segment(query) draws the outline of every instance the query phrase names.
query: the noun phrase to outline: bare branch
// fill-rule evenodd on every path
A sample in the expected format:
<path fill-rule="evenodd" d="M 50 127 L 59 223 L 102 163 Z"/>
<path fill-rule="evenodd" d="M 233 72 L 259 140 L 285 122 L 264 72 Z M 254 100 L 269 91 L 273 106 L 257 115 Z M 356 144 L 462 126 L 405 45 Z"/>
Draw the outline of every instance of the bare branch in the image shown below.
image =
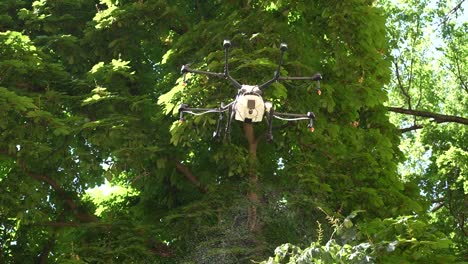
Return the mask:
<path fill-rule="evenodd" d="M 199 191 L 203 193 L 207 191 L 206 190 L 204 186 L 202 186 L 197 177 L 192 173 L 190 169 L 179 160 L 175 159 L 175 163 L 176 169 L 186 177 L 189 182 L 196 186 Z"/>
<path fill-rule="evenodd" d="M 444 17 L 443 20 L 435 27 L 438 27 L 443 24 L 446 24 L 452 14 L 456 13 L 461 7 L 461 6 L 465 1 L 466 0 L 461 0 L 458 4 L 453 7 Z"/>
<path fill-rule="evenodd" d="M 413 71 L 415 58 L 414 57 L 414 52 L 413 50 L 410 54 L 410 62 L 409 77 L 408 84 L 405 96 L 407 97 L 409 110 L 410 109 L 412 109 L 411 98 L 410 94 L 409 96 L 409 91 L 410 91 L 413 85 L 414 75 Z M 416 34 L 413 34 L 411 47 L 415 47 L 416 46 L 416 42 L 419 38 L 418 37 L 420 29 L 420 19 L 418 19 L 416 25 Z"/>
<path fill-rule="evenodd" d="M 64 189 L 54 180 L 50 177 L 45 175 L 40 175 L 25 171 L 24 171 L 28 176 L 39 181 L 45 182 L 49 185 L 55 190 L 57 194 L 63 201 L 71 210 L 73 214 L 78 220 L 86 223 L 90 222 L 94 222 L 98 220 L 98 219 L 95 215 L 88 212 L 83 212 L 80 210 L 80 206 L 76 203 L 74 199 L 70 197 Z"/>
<path fill-rule="evenodd" d="M 455 55 L 455 56 L 456 70 L 457 68 L 456 73 L 457 79 L 459 80 L 460 84 L 460 86 L 466 91 L 464 92 L 468 92 L 468 83 L 464 80 L 461 72 L 461 68 L 460 64 L 459 57 Z"/>
<path fill-rule="evenodd" d="M 445 203 L 441 202 L 439 203 L 438 203 L 435 207 L 431 209 L 431 212 L 435 212 L 439 210 L 445 206 Z"/>
<path fill-rule="evenodd" d="M 451 115 L 447 115 L 435 113 L 431 112 L 414 110 L 395 107 L 387 107 L 388 111 L 409 115 L 422 117 L 427 118 L 432 118 L 435 122 L 440 123 L 444 123 L 448 122 L 457 123 L 461 124 L 468 125 L 468 119 L 463 117 Z"/>
<path fill-rule="evenodd" d="M 398 86 L 402 93 L 405 97 L 407 101 L 408 105 L 408 106 L 410 109 L 412 108 L 411 103 L 411 98 L 408 93 L 408 92 L 405 88 L 403 84 L 402 78 L 399 71 L 399 66 L 398 64 L 394 59 L 393 63 L 395 67 L 395 72 L 398 84 Z"/>
<path fill-rule="evenodd" d="M 403 133 L 409 132 L 412 131 L 423 128 L 423 126 L 421 125 L 415 125 L 417 124 L 414 125 L 409 127 L 403 128 L 400 129 L 400 132 Z"/>

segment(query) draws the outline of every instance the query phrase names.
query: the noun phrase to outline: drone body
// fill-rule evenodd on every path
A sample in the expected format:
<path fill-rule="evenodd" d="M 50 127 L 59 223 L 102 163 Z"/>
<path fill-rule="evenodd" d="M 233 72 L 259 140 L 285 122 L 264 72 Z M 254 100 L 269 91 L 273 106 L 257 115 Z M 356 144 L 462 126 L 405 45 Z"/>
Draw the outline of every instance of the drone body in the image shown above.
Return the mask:
<path fill-rule="evenodd" d="M 315 115 L 312 111 L 305 114 L 296 114 L 275 112 L 271 102 L 264 102 L 262 95 L 264 89 L 271 85 L 271 84 L 280 80 L 306 80 L 317 81 L 318 85 L 317 91 L 320 96 L 320 81 L 323 77 L 318 73 L 310 77 L 280 77 L 280 69 L 282 62 L 284 53 L 287 49 L 287 45 L 283 43 L 280 46 L 280 59 L 273 78 L 261 85 L 251 85 L 241 84 L 237 81 L 229 74 L 228 65 L 228 52 L 231 45 L 230 41 L 225 40 L 223 44 L 225 51 L 225 65 L 223 73 L 218 73 L 191 69 L 187 65 L 183 65 L 181 71 L 184 76 L 184 84 L 186 79 L 186 73 L 202 74 L 212 76 L 228 79 L 231 83 L 238 91 L 234 101 L 226 105 L 222 104 L 219 108 L 190 108 L 185 104 L 181 104 L 179 108 L 180 122 L 184 121 L 183 114 L 188 113 L 196 115 L 202 115 L 208 113 L 219 113 L 219 117 L 216 132 L 214 132 L 214 137 L 219 137 L 221 130 L 221 123 L 223 119 L 223 114 L 227 112 L 227 120 L 225 130 L 226 134 L 230 135 L 231 121 L 234 119 L 246 123 L 257 123 L 262 121 L 264 116 L 267 116 L 268 128 L 267 139 L 271 141 L 273 137 L 272 134 L 272 122 L 274 118 L 288 121 L 309 120 L 309 129 L 313 132 L 313 122 Z"/>
<path fill-rule="evenodd" d="M 235 120 L 243 122 L 260 122 L 262 121 L 265 109 L 265 104 L 261 95 L 261 91 L 257 86 L 245 85 L 243 84 L 235 101 L 234 107 L 235 113 Z"/>

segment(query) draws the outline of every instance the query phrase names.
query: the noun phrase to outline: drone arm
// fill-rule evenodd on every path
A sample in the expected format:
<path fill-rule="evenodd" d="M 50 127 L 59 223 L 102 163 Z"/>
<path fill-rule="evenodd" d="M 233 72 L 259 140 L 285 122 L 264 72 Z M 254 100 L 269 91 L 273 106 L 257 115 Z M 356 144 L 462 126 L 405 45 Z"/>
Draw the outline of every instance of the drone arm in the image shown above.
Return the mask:
<path fill-rule="evenodd" d="M 232 84 L 236 89 L 239 89 L 243 86 L 240 83 L 231 76 L 229 75 L 227 75 L 226 78 L 230 80 Z"/>
<path fill-rule="evenodd" d="M 316 74 L 312 76 L 300 77 L 280 77 L 277 79 L 282 80 L 305 80 L 318 81 L 322 80 L 322 77 L 320 73 L 316 73 Z"/>
<path fill-rule="evenodd" d="M 229 53 L 229 49 L 231 45 L 231 42 L 228 40 L 224 40 L 223 45 L 223 46 L 225 49 L 225 60 L 224 73 L 224 77 L 230 80 L 234 87 L 238 89 L 242 88 L 241 87 L 241 84 L 231 76 L 230 76 L 229 72 L 228 61 Z"/>
<path fill-rule="evenodd" d="M 277 81 L 279 79 L 275 77 L 277 76 L 274 77 L 274 78 L 270 80 L 259 86 L 259 89 L 263 90 L 265 88 L 269 86 L 273 83 Z"/>
<path fill-rule="evenodd" d="M 317 82 L 317 86 L 316 88 L 317 92 L 320 96 L 321 92 L 320 87 L 320 80 L 322 80 L 322 77 L 320 73 L 317 73 L 312 76 L 302 77 L 279 77 L 279 80 L 306 80 L 315 81 Z"/>
<path fill-rule="evenodd" d="M 280 70 L 283 60 L 284 53 L 287 49 L 287 45 L 285 43 L 281 43 L 280 46 L 280 57 L 277 68 L 272 79 L 259 86 L 260 89 L 263 89 L 269 86 L 273 83 L 279 80 L 280 78 Z"/>
<path fill-rule="evenodd" d="M 184 83 L 185 81 L 185 76 L 187 72 L 197 74 L 202 74 L 216 77 L 225 78 L 229 80 L 235 88 L 240 89 L 242 85 L 229 74 L 228 60 L 229 52 L 229 47 L 231 46 L 231 42 L 228 40 L 224 40 L 223 45 L 225 49 L 225 61 L 224 72 L 222 73 L 210 72 L 206 71 L 196 70 L 189 68 L 188 65 L 183 65 L 181 69 L 181 71 L 184 76 Z"/>
<path fill-rule="evenodd" d="M 220 73 L 205 71 L 192 69 L 187 66 L 189 65 L 183 65 L 181 71 L 183 73 L 184 77 L 184 83 L 185 81 L 185 77 L 186 73 L 202 74 L 206 75 L 211 76 L 222 78 L 226 78 L 230 80 L 234 87 L 238 89 L 241 88 L 241 84 L 229 75 L 226 75 L 226 73 Z"/>
<path fill-rule="evenodd" d="M 224 78 L 224 74 L 223 73 L 219 73 L 204 71 L 192 69 L 187 66 L 189 65 L 183 65 L 181 69 L 181 71 L 184 75 L 184 77 L 187 72 L 191 73 L 200 74 L 201 74 L 218 77 Z"/>
<path fill-rule="evenodd" d="M 316 81 L 318 82 L 318 86 L 317 90 L 320 95 L 320 81 L 322 77 L 320 73 L 316 73 L 315 75 L 306 77 L 281 77 L 280 74 L 280 69 L 282 64 L 284 52 L 287 50 L 287 45 L 283 43 L 280 46 L 280 57 L 277 69 L 275 72 L 274 77 L 270 80 L 259 86 L 261 90 L 269 86 L 273 83 L 280 80 L 305 80 Z"/>
<path fill-rule="evenodd" d="M 183 112 L 202 112 L 200 113 L 207 112 L 214 112 L 216 113 L 223 112 L 223 110 L 218 108 L 191 108 L 187 107 L 182 109 Z"/>
<path fill-rule="evenodd" d="M 314 130 L 314 123 L 315 115 L 313 112 L 309 112 L 306 114 L 300 114 L 286 113 L 274 112 L 273 117 L 281 120 L 288 121 L 308 120 L 309 120 L 308 128 L 312 133 Z"/>
<path fill-rule="evenodd" d="M 183 116 L 184 113 L 187 113 L 195 115 L 201 115 L 209 113 L 220 113 L 225 112 L 228 110 L 228 106 L 222 106 L 219 108 L 192 108 L 187 106 L 187 104 L 181 104 L 179 107 L 179 120 L 180 122 L 184 122 L 185 120 Z"/>

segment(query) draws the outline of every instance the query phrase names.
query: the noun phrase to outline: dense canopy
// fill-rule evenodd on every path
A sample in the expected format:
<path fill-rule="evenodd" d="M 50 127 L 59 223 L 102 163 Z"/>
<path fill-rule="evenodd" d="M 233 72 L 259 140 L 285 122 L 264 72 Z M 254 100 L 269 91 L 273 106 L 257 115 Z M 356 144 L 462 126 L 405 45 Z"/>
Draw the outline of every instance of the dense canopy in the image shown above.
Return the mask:
<path fill-rule="evenodd" d="M 1 0 L 0 11 L 0 263 L 253 263 L 444 263 L 467 260 L 468 157 L 466 129 L 468 60 L 467 21 L 459 18 L 464 2 L 448 3 L 409 0 L 398 6 L 392 1 L 347 0 L 281 1 L 87 0 Z M 267 124 L 261 123 L 250 126 L 234 121 L 230 139 L 213 140 L 217 115 L 189 116 L 184 124 L 176 121 L 180 102 L 196 107 L 215 107 L 234 98 L 236 91 L 223 79 L 190 74 L 185 86 L 179 68 L 188 63 L 191 68 L 222 73 L 224 64 L 223 39 L 231 39 L 230 74 L 242 83 L 257 84 L 272 78 L 277 65 L 280 43 L 288 43 L 281 75 L 310 76 L 319 71 L 323 76 L 321 96 L 316 93 L 314 85 L 305 81 L 276 82 L 263 93 L 281 112 L 306 113 L 312 110 L 317 117 L 313 134 L 307 130 L 307 122 L 275 122 L 273 143 L 266 142 Z"/>

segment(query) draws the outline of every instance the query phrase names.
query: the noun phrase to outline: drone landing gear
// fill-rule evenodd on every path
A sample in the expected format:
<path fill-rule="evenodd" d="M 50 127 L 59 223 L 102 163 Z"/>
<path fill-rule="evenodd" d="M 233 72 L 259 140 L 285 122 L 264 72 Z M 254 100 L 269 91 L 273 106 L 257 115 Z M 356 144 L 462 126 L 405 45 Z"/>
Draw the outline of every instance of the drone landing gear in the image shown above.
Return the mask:
<path fill-rule="evenodd" d="M 212 137 L 218 140 L 221 138 L 222 122 L 223 124 L 224 115 L 226 115 L 225 138 L 228 142 L 230 139 L 231 125 L 233 120 L 235 116 L 235 112 L 233 108 L 234 102 L 227 105 L 221 104 L 219 108 L 190 108 L 185 104 L 181 104 L 179 108 L 179 122 L 183 123 L 185 120 L 183 115 L 186 113 L 192 114 L 197 116 L 202 115 L 208 113 L 218 113 L 219 115 L 215 131 Z M 273 139 L 273 119 L 277 119 L 290 122 L 293 121 L 305 120 L 309 120 L 308 128 L 310 132 L 314 132 L 314 123 L 315 115 L 313 112 L 309 112 L 306 114 L 300 114 L 286 113 L 278 112 L 274 111 L 273 107 L 269 106 L 266 110 L 267 114 L 267 118 L 268 128 L 266 136 L 267 141 L 271 142 Z"/>
<path fill-rule="evenodd" d="M 229 143 L 230 139 L 231 128 L 232 120 L 233 120 L 235 116 L 235 112 L 232 105 L 231 105 L 228 110 L 227 119 L 228 119 L 226 124 L 225 133 L 226 133 L 225 136 L 226 139 Z"/>
<path fill-rule="evenodd" d="M 309 112 L 306 114 L 297 114 L 287 113 L 275 112 L 273 108 L 271 108 L 268 113 L 267 116 L 268 127 L 267 136 L 267 141 L 271 142 L 273 140 L 273 136 L 272 132 L 273 128 L 273 119 L 275 118 L 281 120 L 290 122 L 291 121 L 305 120 L 309 120 L 308 128 L 310 132 L 314 132 L 314 123 L 315 115 L 313 112 Z"/>
<path fill-rule="evenodd" d="M 230 137 L 231 124 L 234 117 L 235 112 L 233 110 L 233 102 L 225 106 L 222 102 L 219 108 L 191 108 L 186 104 L 181 104 L 179 107 L 179 122 L 181 123 L 185 122 L 184 113 L 187 113 L 198 116 L 203 115 L 209 113 L 218 113 L 219 115 L 217 123 L 215 132 L 213 134 L 213 138 L 217 139 L 221 139 L 221 130 L 222 124 L 224 117 L 223 117 L 226 112 L 227 120 L 225 130 L 225 134 L 228 141 L 229 141 Z"/>

